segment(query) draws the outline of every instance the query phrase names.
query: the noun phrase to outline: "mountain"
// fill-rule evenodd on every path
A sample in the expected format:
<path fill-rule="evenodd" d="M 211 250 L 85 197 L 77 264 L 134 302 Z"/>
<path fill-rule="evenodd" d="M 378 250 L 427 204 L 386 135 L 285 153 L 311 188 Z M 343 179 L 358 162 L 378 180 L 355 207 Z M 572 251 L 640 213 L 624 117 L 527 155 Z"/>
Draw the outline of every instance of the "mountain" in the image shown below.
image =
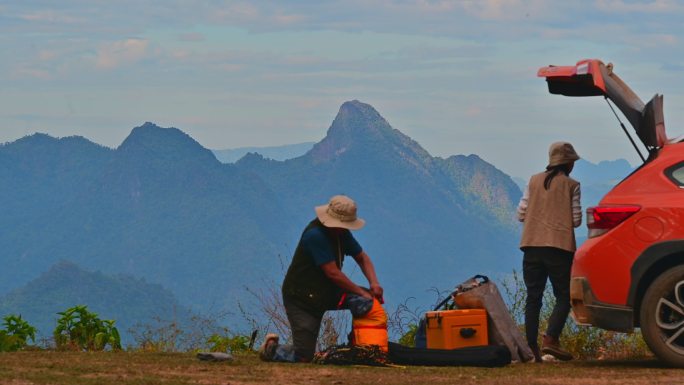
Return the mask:
<path fill-rule="evenodd" d="M 286 224 L 287 212 L 276 194 L 260 179 L 217 161 L 213 154 L 180 130 L 173 128 L 163 128 L 147 123 L 135 129 L 116 150 L 108 149 L 77 138 L 56 139 L 36 134 L 0 147 L 0 201 L 12 203 L 0 206 L 0 227 L 7 230 L 0 233 L 1 254 L 0 293 L 22 285 L 60 260 L 71 260 L 84 268 L 143 277 L 172 291 L 184 304 L 203 309 L 213 306 L 225 309 L 244 288 L 244 284 L 278 269 L 271 264 L 263 265 L 263 261 L 279 254 L 289 235 L 281 230 Z"/>
<path fill-rule="evenodd" d="M 60 261 L 34 280 L 0 298 L 0 315 L 19 314 L 32 325 L 38 329 L 40 335 L 47 338 L 51 337 L 58 318 L 57 312 L 63 311 L 76 305 L 87 304 L 89 311 L 97 313 L 101 319 L 114 319 L 125 344 L 133 343 L 129 329 L 147 324 L 154 324 L 155 320 L 174 321 L 181 325 L 190 325 L 192 316 L 188 309 L 180 305 L 172 294 L 158 285 L 148 283 L 143 280 L 123 275 L 110 276 L 99 272 L 89 272 L 68 261 Z"/>
<path fill-rule="evenodd" d="M 0 146 L 0 202 L 11 202 L 0 207 L 0 263 L 0 294 L 20 287 L 61 260 L 70 260 L 85 269 L 139 277 L 170 290 L 181 304 L 196 310 L 232 311 L 235 323 L 249 300 L 244 287 L 259 291 L 281 281 L 302 229 L 314 216 L 314 206 L 326 203 L 332 194 L 347 194 L 357 201 L 360 215 L 367 220 L 367 226 L 354 234 L 373 259 L 391 308 L 412 296 L 425 306 L 435 299 L 431 288 L 447 289 L 477 273 L 507 272 L 520 265 L 520 252 L 517 247 L 519 227 L 512 213 L 522 193 L 507 175 L 475 155 L 434 158 L 416 142 L 394 128 L 371 106 L 354 100 L 343 104 L 323 139 L 303 155 L 280 162 L 252 152 L 233 164 L 221 164 L 213 153 L 176 128 L 161 128 L 149 122 L 135 128 L 116 150 L 99 146 L 82 138 L 55 138 L 37 134 Z M 362 284 L 364 280 L 352 261 L 344 269 Z"/>
<path fill-rule="evenodd" d="M 241 170 L 257 174 L 275 190 L 288 197 L 293 208 L 292 224 L 302 228 L 313 216 L 313 205 L 325 203 L 331 195 L 344 193 L 357 201 L 360 215 L 368 221 L 366 227 L 358 232 L 357 237 L 374 260 L 381 279 L 388 287 L 388 295 L 397 302 L 412 296 L 425 299 L 426 290 L 432 287 L 448 288 L 479 272 L 508 272 L 520 263 L 517 248 L 519 226 L 514 221 L 514 208 L 521 194 L 514 182 L 500 170 L 476 156 L 457 156 L 444 159 L 433 157 L 412 139 L 395 129 L 371 106 L 356 100 L 342 105 L 325 138 L 303 156 L 282 162 L 265 159 L 257 154 L 247 155 L 235 164 Z"/>
<path fill-rule="evenodd" d="M 212 151 L 218 160 L 223 163 L 233 163 L 249 153 L 257 153 L 267 158 L 280 161 L 289 159 L 300 156 L 310 150 L 313 146 L 315 142 L 304 142 L 295 144 L 279 146 L 257 147 L 243 147 L 232 149 L 214 150 Z"/>
<path fill-rule="evenodd" d="M 584 208 L 597 205 L 601 199 L 608 191 L 631 173 L 635 169 L 626 160 L 622 159 L 611 161 L 602 161 L 596 164 L 581 159 L 576 162 L 575 167 L 572 173 L 572 177 L 580 181 L 582 192 L 582 202 Z"/>

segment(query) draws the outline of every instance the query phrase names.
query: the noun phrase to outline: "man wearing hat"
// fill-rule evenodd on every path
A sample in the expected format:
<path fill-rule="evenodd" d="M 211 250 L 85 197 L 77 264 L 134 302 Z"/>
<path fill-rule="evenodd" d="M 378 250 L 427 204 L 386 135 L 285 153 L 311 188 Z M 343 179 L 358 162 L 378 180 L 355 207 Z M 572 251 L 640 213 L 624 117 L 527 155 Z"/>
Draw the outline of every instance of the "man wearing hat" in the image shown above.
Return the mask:
<path fill-rule="evenodd" d="M 342 295 L 346 293 L 352 298 L 359 299 L 370 308 L 373 297 L 382 302 L 383 290 L 378 281 L 373 264 L 349 230 L 357 230 L 364 226 L 365 221 L 356 215 L 357 209 L 355 202 L 347 196 L 338 195 L 331 198 L 328 204 L 315 207 L 316 219 L 310 222 L 303 232 L 296 249 L 282 286 L 283 301 L 293 336 L 293 345 L 278 345 L 278 335 L 268 334 L 260 351 L 261 358 L 266 361 L 309 362 L 313 357 L 324 311 L 341 309 Z M 368 281 L 369 290 L 354 283 L 341 271 L 345 255 L 353 257 Z"/>
<path fill-rule="evenodd" d="M 541 352 L 552 355 L 561 360 L 572 360 L 572 355 L 560 347 L 559 338 L 570 310 L 570 302 L 569 291 L 571 266 L 576 246 L 574 228 L 581 224 L 582 214 L 580 203 L 580 183 L 569 177 L 575 162 L 579 157 L 570 143 L 564 142 L 554 142 L 549 148 L 549 162 L 545 171 L 531 177 L 517 208 L 518 218 L 523 224 L 523 228 L 520 247 L 524 253 L 523 262 L 523 276 L 527 291 L 525 310 L 525 324 L 527 340 L 534 354 L 537 362 L 542 362 L 538 341 L 539 318 L 547 277 L 551 282 L 555 299 L 555 304 L 548 322 L 548 327 L 542 339 Z"/>

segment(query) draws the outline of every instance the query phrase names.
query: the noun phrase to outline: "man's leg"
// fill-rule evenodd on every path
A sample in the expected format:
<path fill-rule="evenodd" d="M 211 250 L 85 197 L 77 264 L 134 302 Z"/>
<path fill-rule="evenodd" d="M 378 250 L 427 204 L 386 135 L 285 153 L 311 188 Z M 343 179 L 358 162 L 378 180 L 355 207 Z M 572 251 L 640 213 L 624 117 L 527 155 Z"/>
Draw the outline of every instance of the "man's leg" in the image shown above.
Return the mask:
<path fill-rule="evenodd" d="M 525 324 L 526 336 L 528 344 L 535 354 L 535 358 L 538 359 L 539 353 L 538 341 L 539 319 L 542 303 L 544 291 L 548 274 L 544 266 L 543 260 L 543 250 L 539 248 L 530 247 L 525 249 L 523 260 L 523 277 L 527 291 L 525 307 Z"/>
<path fill-rule="evenodd" d="M 285 309 L 293 336 L 293 344 L 279 344 L 279 336 L 275 334 L 267 334 L 263 345 L 260 349 L 260 358 L 265 361 L 288 362 L 292 363 L 297 362 L 308 362 L 312 360 L 314 354 L 322 316 L 322 314 L 318 315 L 312 314 L 300 306 L 295 300 L 291 300 L 283 298 Z"/>
<path fill-rule="evenodd" d="M 294 352 L 296 361 L 301 362 L 310 362 L 313 358 L 315 352 L 321 321 L 324 314 L 313 314 L 299 305 L 296 300 L 284 299 L 285 307 L 293 338 Z"/>

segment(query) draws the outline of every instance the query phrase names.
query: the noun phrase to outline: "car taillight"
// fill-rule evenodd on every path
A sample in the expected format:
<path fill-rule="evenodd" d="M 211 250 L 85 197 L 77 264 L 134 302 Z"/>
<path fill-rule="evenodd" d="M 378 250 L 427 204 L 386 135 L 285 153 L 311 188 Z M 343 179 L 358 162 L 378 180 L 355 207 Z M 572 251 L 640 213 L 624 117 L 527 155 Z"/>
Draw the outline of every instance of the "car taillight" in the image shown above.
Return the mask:
<path fill-rule="evenodd" d="M 601 206 L 591 207 L 586 210 L 587 217 L 588 237 L 591 238 L 604 234 L 621 223 L 640 210 L 641 207 L 636 205 L 617 205 L 613 206 Z"/>

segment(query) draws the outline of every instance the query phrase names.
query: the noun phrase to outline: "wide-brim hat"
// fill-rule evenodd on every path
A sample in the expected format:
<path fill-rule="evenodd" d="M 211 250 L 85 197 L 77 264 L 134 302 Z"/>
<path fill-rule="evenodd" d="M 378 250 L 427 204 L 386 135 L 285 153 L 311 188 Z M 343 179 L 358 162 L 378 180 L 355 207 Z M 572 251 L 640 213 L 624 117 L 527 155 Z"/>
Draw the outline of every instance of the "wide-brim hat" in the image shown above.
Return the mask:
<path fill-rule="evenodd" d="M 328 227 L 349 229 L 350 230 L 357 230 L 361 228 L 365 225 L 365 221 L 362 219 L 357 217 L 357 207 L 354 201 L 348 197 L 343 195 L 336 195 L 331 198 L 328 204 L 314 207 L 317 217 L 324 226 Z"/>
<path fill-rule="evenodd" d="M 555 142 L 550 145 L 549 151 L 549 161 L 548 168 L 554 167 L 560 165 L 572 163 L 580 158 L 571 144 L 567 142 Z"/>

